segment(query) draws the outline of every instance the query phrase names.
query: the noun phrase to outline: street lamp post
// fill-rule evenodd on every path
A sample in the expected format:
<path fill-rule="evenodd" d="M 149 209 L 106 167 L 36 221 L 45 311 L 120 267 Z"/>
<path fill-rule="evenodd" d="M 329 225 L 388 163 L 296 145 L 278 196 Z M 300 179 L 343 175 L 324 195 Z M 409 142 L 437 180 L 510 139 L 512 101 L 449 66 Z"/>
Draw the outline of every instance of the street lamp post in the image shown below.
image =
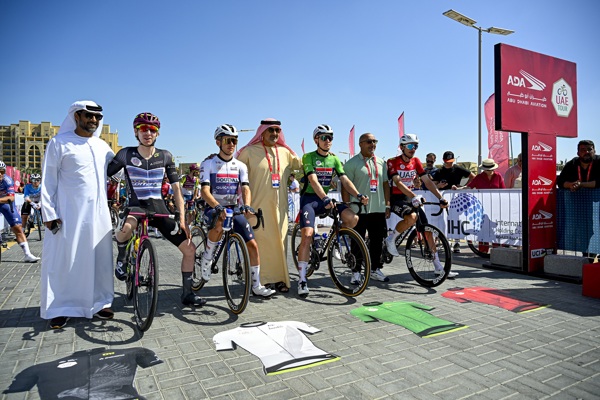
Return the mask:
<path fill-rule="evenodd" d="M 482 143 L 481 121 L 482 115 L 482 70 L 481 66 L 482 54 L 481 48 L 482 42 L 482 32 L 503 35 L 509 35 L 515 32 L 514 31 L 495 27 L 491 27 L 486 29 L 475 25 L 476 21 L 454 10 L 450 9 L 442 14 L 466 26 L 472 27 L 478 30 L 479 34 L 478 35 L 478 165 L 478 171 L 482 161 L 481 147 Z"/>

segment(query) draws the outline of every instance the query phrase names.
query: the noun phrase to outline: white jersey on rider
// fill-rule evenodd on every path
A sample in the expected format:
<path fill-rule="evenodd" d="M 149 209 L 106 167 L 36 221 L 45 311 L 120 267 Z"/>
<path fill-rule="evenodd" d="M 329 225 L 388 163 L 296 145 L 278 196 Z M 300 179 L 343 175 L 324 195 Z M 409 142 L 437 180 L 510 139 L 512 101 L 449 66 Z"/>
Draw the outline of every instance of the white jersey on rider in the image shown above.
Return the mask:
<path fill-rule="evenodd" d="M 237 205 L 240 195 L 240 185 L 249 185 L 248 176 L 248 170 L 246 165 L 240 161 L 234 158 L 228 161 L 223 160 L 218 155 L 210 159 L 203 161 L 200 168 L 200 178 L 201 186 L 209 185 L 211 189 L 211 193 L 217 202 L 223 206 L 228 206 Z"/>

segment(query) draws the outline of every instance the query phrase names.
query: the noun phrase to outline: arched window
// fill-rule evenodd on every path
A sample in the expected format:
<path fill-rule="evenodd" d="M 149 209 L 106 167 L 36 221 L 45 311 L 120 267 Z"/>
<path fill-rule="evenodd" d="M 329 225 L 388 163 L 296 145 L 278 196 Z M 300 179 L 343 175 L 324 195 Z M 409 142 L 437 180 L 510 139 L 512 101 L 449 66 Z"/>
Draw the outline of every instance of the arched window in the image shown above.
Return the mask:
<path fill-rule="evenodd" d="M 42 154 L 40 150 L 37 145 L 32 145 L 28 150 L 27 154 L 28 156 L 28 164 L 30 168 L 39 169 L 43 168 L 42 167 Z"/>

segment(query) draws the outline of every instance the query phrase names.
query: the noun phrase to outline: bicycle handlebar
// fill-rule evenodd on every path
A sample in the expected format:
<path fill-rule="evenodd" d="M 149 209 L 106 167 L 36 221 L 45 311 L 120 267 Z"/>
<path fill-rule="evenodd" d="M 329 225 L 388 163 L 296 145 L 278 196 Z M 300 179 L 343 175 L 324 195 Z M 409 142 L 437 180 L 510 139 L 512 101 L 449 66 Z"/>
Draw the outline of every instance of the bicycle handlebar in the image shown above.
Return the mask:
<path fill-rule="evenodd" d="M 442 208 L 440 203 L 430 202 L 424 202 L 421 204 L 426 205 L 437 205 L 440 209 L 437 213 L 433 213 L 430 215 L 435 216 L 439 216 L 445 209 L 447 212 L 447 208 Z"/>

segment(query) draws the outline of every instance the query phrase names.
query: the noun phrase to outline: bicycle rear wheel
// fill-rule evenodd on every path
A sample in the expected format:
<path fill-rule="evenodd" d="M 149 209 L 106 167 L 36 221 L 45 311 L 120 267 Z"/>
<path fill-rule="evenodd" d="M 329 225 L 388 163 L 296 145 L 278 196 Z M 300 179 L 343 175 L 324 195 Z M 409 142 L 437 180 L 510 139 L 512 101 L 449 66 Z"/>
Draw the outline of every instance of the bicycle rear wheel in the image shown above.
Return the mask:
<path fill-rule="evenodd" d="M 148 330 L 152 323 L 156 311 L 158 296 L 158 260 L 153 246 L 150 240 L 146 239 L 141 242 L 138 261 L 139 265 L 136 275 L 137 284 L 133 284 L 134 313 L 136 325 L 141 332 Z"/>
<path fill-rule="evenodd" d="M 469 240 L 467 242 L 469 248 L 477 255 L 484 258 L 490 258 L 490 253 L 492 246 L 492 244 L 487 242 L 483 242 L 475 241 L 476 242 Z"/>
<path fill-rule="evenodd" d="M 225 245 L 223 257 L 223 266 L 222 270 L 224 290 L 228 305 L 231 310 L 234 314 L 239 314 L 243 312 L 247 305 L 249 298 L 251 284 L 250 279 L 250 264 L 248 252 L 246 245 L 242 237 L 236 233 L 231 233 Z"/>
<path fill-rule="evenodd" d="M 191 239 L 194 244 L 196 249 L 195 253 L 195 257 L 194 268 L 192 276 L 192 290 L 197 291 L 201 289 L 206 282 L 201 277 L 201 263 L 204 251 L 206 246 L 207 236 L 206 232 L 199 226 L 193 226 L 191 233 Z"/>
<path fill-rule="evenodd" d="M 42 212 L 38 211 L 36 213 L 36 225 L 38 232 L 40 242 L 42 239 L 42 218 L 41 213 Z"/>
<path fill-rule="evenodd" d="M 108 206 L 110 207 L 110 214 L 113 231 L 117 228 L 119 221 L 118 212 L 112 206 Z"/>
<path fill-rule="evenodd" d="M 447 277 L 452 265 L 451 250 L 448 241 L 442 232 L 435 226 L 428 224 L 424 224 L 424 230 L 425 234 L 420 234 L 415 228 L 408 236 L 405 247 L 405 257 L 407 266 L 412 277 L 421 285 L 425 287 L 435 287 L 443 283 Z M 434 264 L 434 259 L 436 252 L 443 269 L 443 273 L 437 275 Z M 426 239 L 427 234 L 432 234 L 436 249 L 431 249 L 429 243 Z M 415 246 L 412 248 L 413 242 Z"/>
<path fill-rule="evenodd" d="M 368 251 L 363 239 L 357 232 L 352 229 L 346 228 L 341 228 L 338 233 L 333 235 L 329 248 L 327 250 L 327 258 L 330 275 L 336 287 L 346 296 L 353 297 L 360 295 L 367 288 L 370 275 L 371 267 L 370 259 Z M 356 273 L 360 274 L 360 278 L 354 275 Z"/>

